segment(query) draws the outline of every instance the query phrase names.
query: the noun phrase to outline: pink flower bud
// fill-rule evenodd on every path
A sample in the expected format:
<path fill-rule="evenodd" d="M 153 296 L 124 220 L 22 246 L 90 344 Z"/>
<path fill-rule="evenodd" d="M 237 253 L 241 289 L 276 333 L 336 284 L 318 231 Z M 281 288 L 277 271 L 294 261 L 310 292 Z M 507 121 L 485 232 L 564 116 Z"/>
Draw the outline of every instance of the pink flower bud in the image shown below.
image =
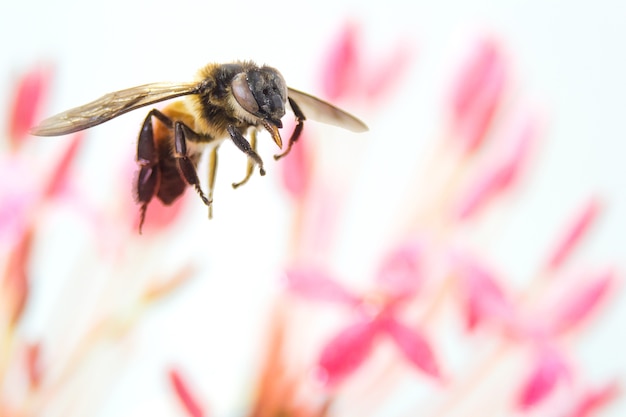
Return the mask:
<path fill-rule="evenodd" d="M 46 66 L 36 67 L 22 75 L 22 77 L 18 80 L 12 104 L 10 105 L 9 126 L 9 137 L 14 148 L 18 146 L 28 135 L 29 130 L 33 125 L 50 87 L 50 82 L 52 74 L 51 68 Z"/>
<path fill-rule="evenodd" d="M 510 154 L 499 160 L 497 164 L 474 183 L 463 197 L 457 209 L 457 215 L 459 219 L 465 220 L 474 215 L 496 197 L 508 189 L 518 177 L 523 165 L 527 158 L 529 153 L 531 143 L 536 133 L 536 127 L 534 121 L 529 121 L 515 132 L 514 142 L 514 146 Z"/>
<path fill-rule="evenodd" d="M 562 357 L 555 351 L 550 348 L 546 347 L 540 351 L 533 371 L 528 379 L 524 384 L 517 402 L 517 407 L 521 410 L 528 410 L 542 401 L 551 393 L 561 379 L 569 374 L 567 367 Z"/>
<path fill-rule="evenodd" d="M 498 107 L 502 101 L 505 84 L 508 75 L 505 60 L 499 46 L 493 39 L 486 39 L 477 45 L 474 52 L 462 71 L 452 97 L 452 116 L 453 128 L 463 142 L 464 149 L 468 152 L 473 152 L 483 143 Z"/>
<path fill-rule="evenodd" d="M 168 373 L 169 381 L 178 399 L 189 417 L 202 417 L 206 415 L 198 400 L 197 399 L 190 389 L 188 382 L 183 377 L 177 369 L 170 369 Z"/>
<path fill-rule="evenodd" d="M 551 256 L 548 263 L 548 269 L 554 271 L 560 267 L 570 258 L 572 253 L 575 249 L 589 232 L 591 228 L 596 221 L 600 213 L 602 206 L 601 202 L 597 198 L 593 198 L 588 201 L 582 209 L 571 222 L 562 237 Z"/>
<path fill-rule="evenodd" d="M 597 308 L 600 303 L 605 300 L 616 279 L 612 271 L 608 271 L 590 281 L 581 288 L 576 288 L 573 293 L 568 295 L 566 299 L 561 302 L 556 304 L 558 308 L 551 320 L 551 327 L 553 331 L 559 333 L 569 330 L 579 324 L 592 313 L 593 310 Z"/>
<path fill-rule="evenodd" d="M 352 22 L 347 22 L 328 53 L 322 72 L 322 89 L 324 96 L 333 101 L 343 96 L 349 95 L 355 86 L 359 85 L 360 66 L 359 61 L 358 45 L 361 39 L 359 26 Z"/>

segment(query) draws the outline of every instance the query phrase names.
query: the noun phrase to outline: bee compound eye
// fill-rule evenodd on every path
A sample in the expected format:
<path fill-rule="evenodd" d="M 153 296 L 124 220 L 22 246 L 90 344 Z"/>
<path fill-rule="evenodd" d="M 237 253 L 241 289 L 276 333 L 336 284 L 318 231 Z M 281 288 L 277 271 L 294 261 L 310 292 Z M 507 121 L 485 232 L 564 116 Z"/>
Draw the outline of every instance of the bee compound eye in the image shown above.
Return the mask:
<path fill-rule="evenodd" d="M 231 84 L 233 94 L 236 100 L 241 107 L 250 113 L 257 114 L 259 110 L 259 106 L 250 89 L 245 73 L 241 73 L 235 76 Z"/>

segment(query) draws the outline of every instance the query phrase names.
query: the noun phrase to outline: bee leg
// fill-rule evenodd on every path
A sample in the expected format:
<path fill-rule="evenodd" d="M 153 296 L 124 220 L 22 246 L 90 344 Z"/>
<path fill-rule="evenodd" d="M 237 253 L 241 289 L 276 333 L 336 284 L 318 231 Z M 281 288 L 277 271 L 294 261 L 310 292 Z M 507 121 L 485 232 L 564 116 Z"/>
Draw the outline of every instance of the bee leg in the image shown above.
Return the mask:
<path fill-rule="evenodd" d="M 215 182 L 217 165 L 218 161 L 218 157 L 217 152 L 218 146 L 215 146 L 211 151 L 209 158 L 208 183 L 208 197 L 209 201 L 213 201 L 213 193 Z M 212 217 L 212 203 L 208 208 L 208 216 L 210 220 Z"/>
<path fill-rule="evenodd" d="M 247 159 L 247 167 L 246 174 L 245 178 L 241 181 L 237 183 L 233 183 L 232 186 L 233 188 L 237 188 L 240 186 L 245 184 L 249 179 L 253 173 L 254 165 L 253 161 L 251 159 Z M 257 131 L 253 129 L 250 138 L 250 144 L 253 151 L 256 152 L 257 138 Z"/>
<path fill-rule="evenodd" d="M 136 187 L 135 191 L 137 200 L 141 205 L 140 210 L 140 214 L 139 233 L 141 234 L 142 228 L 145 218 L 147 206 L 157 191 L 160 183 L 160 171 L 158 168 L 158 152 L 155 146 L 153 132 L 153 128 L 151 118 L 153 114 L 150 112 L 146 118 L 141 129 L 138 140 L 136 159 L 140 169 L 137 178 Z"/>
<path fill-rule="evenodd" d="M 174 138 L 175 148 L 174 157 L 176 158 L 179 170 L 186 182 L 194 187 L 205 205 L 210 206 L 211 202 L 204 194 L 200 186 L 199 179 L 197 175 L 196 169 L 193 163 L 189 158 L 187 153 L 186 138 L 187 136 L 191 137 L 198 136 L 196 133 L 183 123 L 177 120 L 174 124 Z"/>
<path fill-rule="evenodd" d="M 274 155 L 274 159 L 277 160 L 285 156 L 290 152 L 293 145 L 299 138 L 303 129 L 304 122 L 306 119 L 304 115 L 299 107 L 295 101 L 290 98 L 288 98 L 290 106 L 296 117 L 296 126 L 289 140 L 287 149 L 281 154 Z"/>
<path fill-rule="evenodd" d="M 243 135 L 236 130 L 234 126 L 230 125 L 227 128 L 229 134 L 235 145 L 251 159 L 255 163 L 259 166 L 260 175 L 264 176 L 265 172 L 262 160 L 258 154 L 253 150 L 250 144 Z"/>

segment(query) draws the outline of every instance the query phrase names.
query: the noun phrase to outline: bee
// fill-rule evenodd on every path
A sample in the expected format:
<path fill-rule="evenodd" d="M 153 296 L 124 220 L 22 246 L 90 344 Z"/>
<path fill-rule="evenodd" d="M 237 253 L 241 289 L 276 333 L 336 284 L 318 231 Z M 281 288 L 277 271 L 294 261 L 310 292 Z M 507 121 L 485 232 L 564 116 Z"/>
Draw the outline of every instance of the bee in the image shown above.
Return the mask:
<path fill-rule="evenodd" d="M 247 157 L 246 174 L 242 181 L 231 184 L 236 188 L 246 183 L 257 165 L 261 176 L 265 174 L 263 161 L 256 151 L 257 132 L 266 129 L 278 147 L 282 149 L 282 139 L 280 133 L 287 103 L 295 117 L 296 124 L 284 152 L 273 156 L 277 160 L 287 155 L 301 134 L 306 118 L 358 132 L 368 131 L 367 126 L 359 119 L 325 101 L 287 86 L 279 71 L 269 66 L 259 66 L 249 60 L 223 64 L 211 63 L 199 70 L 195 81 L 182 83 L 151 83 L 107 94 L 94 101 L 48 118 L 32 129 L 31 133 L 38 136 L 59 136 L 90 128 L 133 110 L 163 101 L 179 97 L 184 97 L 167 105 L 161 110 L 154 108 L 148 112 L 138 136 L 136 160 L 139 168 L 133 191 L 140 208 L 140 234 L 148 205 L 155 196 L 168 206 L 182 195 L 187 186 L 192 186 L 208 209 L 212 218 L 212 205 L 219 144 L 229 138 Z M 198 162 L 205 149 L 210 149 L 207 195 L 201 189 L 197 171 Z"/>

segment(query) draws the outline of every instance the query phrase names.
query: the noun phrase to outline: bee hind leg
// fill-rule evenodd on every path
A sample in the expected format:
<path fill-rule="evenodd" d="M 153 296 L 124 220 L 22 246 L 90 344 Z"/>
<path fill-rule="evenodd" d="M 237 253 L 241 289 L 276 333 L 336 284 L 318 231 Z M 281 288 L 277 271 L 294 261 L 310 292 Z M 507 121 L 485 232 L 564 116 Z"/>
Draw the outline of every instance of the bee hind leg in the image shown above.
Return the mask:
<path fill-rule="evenodd" d="M 141 234 L 142 228 L 145 218 L 147 207 L 149 203 L 156 193 L 160 183 L 160 171 L 158 167 L 159 160 L 158 156 L 158 152 L 155 145 L 151 117 L 153 112 L 150 112 L 144 121 L 138 140 L 136 159 L 140 169 L 138 173 L 135 192 L 137 201 L 141 204 L 140 211 L 139 233 Z"/>

